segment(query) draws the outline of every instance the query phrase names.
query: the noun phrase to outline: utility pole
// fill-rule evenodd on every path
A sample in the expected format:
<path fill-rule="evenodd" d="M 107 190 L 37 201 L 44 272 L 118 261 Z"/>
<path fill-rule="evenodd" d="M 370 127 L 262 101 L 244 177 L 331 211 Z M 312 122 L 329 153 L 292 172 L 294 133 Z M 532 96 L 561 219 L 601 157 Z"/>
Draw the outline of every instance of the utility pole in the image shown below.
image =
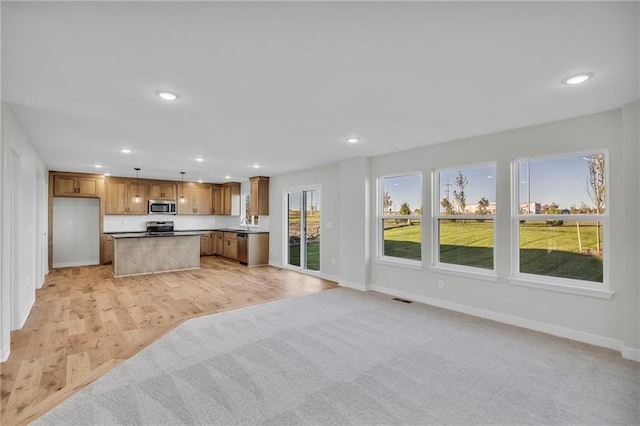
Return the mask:
<path fill-rule="evenodd" d="M 449 180 L 450 179 L 447 179 L 447 183 L 444 186 L 446 187 L 445 191 L 446 199 L 449 200 L 450 188 L 452 185 Z"/>

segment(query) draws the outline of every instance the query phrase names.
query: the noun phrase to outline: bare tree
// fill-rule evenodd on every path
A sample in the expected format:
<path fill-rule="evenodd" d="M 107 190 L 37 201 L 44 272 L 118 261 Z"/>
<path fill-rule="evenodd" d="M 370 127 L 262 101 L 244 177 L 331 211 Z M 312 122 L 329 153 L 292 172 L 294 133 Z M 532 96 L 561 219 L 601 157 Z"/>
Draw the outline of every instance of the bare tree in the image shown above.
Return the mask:
<path fill-rule="evenodd" d="M 463 214 L 465 213 L 466 205 L 466 197 L 464 189 L 468 183 L 468 180 L 459 169 L 459 173 L 455 180 L 455 184 L 458 188 L 458 190 L 454 190 L 454 198 L 457 202 L 460 208 L 460 213 Z"/>
<path fill-rule="evenodd" d="M 603 153 L 592 153 L 587 157 L 589 174 L 587 191 L 591 200 L 594 205 L 597 214 L 603 214 L 605 210 L 605 158 Z M 600 252 L 600 221 L 596 221 L 596 250 Z"/>
<path fill-rule="evenodd" d="M 389 193 L 387 192 L 389 191 L 385 191 L 383 195 L 383 209 L 385 212 L 388 211 L 392 204 L 391 198 Z"/>

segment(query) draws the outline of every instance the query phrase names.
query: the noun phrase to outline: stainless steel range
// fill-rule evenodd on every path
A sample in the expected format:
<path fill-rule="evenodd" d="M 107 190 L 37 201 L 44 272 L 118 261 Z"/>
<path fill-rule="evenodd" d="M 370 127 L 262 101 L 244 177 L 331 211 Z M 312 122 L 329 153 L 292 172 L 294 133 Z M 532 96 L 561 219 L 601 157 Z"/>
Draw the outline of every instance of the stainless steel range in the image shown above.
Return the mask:
<path fill-rule="evenodd" d="M 174 221 L 146 221 L 147 232 L 151 235 L 168 235 L 173 234 L 174 228 Z"/>

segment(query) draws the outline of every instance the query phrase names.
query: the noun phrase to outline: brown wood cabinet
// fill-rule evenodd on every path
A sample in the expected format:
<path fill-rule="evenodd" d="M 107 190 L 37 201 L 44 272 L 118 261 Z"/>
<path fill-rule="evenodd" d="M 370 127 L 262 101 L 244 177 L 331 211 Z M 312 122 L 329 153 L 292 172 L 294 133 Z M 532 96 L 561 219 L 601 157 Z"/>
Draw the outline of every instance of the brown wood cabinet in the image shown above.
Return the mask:
<path fill-rule="evenodd" d="M 224 215 L 223 198 L 223 187 L 220 185 L 212 185 L 212 214 L 217 215 Z"/>
<path fill-rule="evenodd" d="M 54 175 L 54 196 L 86 197 L 99 197 L 99 182 L 100 178 L 65 174 L 63 175 Z"/>
<path fill-rule="evenodd" d="M 240 183 L 234 182 L 231 182 L 223 184 L 223 204 L 224 214 L 227 215 L 236 216 L 240 215 L 241 202 L 240 197 Z"/>
<path fill-rule="evenodd" d="M 223 256 L 224 254 L 224 232 L 220 231 L 217 231 L 212 233 L 212 253 L 215 255 Z"/>
<path fill-rule="evenodd" d="M 151 182 L 149 185 L 149 199 L 155 200 L 168 199 L 172 200 L 176 200 L 177 191 L 177 187 L 175 183 L 161 182 Z"/>
<path fill-rule="evenodd" d="M 269 177 L 258 176 L 250 178 L 250 203 L 249 214 L 250 216 L 269 215 Z"/>
<path fill-rule="evenodd" d="M 105 214 L 110 215 L 132 214 L 137 215 L 144 215 L 148 214 L 148 184 L 139 182 L 134 179 L 107 179 L 105 185 Z M 140 195 L 139 201 L 134 200 L 135 195 Z"/>
<path fill-rule="evenodd" d="M 210 255 L 212 254 L 211 245 L 212 240 L 211 235 L 212 233 L 208 232 L 203 235 L 200 236 L 200 256 L 205 256 Z"/>
<path fill-rule="evenodd" d="M 109 234 L 102 234 L 102 264 L 108 264 L 112 263 L 113 259 L 113 237 Z"/>
<path fill-rule="evenodd" d="M 233 232 L 224 232 L 224 239 L 223 256 L 230 259 L 234 260 L 238 260 L 238 248 L 237 233 Z"/>
<path fill-rule="evenodd" d="M 190 184 L 184 185 L 183 192 L 178 199 L 178 214 L 187 214 L 208 215 L 212 215 L 212 195 L 211 184 Z M 184 194 L 184 200 L 182 197 Z"/>
<path fill-rule="evenodd" d="M 269 233 L 261 233 L 259 234 L 248 234 L 248 242 L 247 249 L 248 247 L 247 266 L 263 265 L 268 264 L 269 258 Z"/>

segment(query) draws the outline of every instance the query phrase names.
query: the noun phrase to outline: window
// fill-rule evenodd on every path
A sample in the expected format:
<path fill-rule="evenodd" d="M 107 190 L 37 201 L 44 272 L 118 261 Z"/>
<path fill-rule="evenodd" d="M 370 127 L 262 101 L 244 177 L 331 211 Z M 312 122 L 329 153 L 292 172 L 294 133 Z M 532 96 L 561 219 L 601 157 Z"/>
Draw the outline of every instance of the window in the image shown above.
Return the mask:
<path fill-rule="evenodd" d="M 402 176 L 382 177 L 381 182 L 381 189 L 379 197 L 380 204 L 379 211 L 379 220 L 381 232 L 379 256 L 388 260 L 403 260 L 407 263 L 414 263 L 418 265 L 421 260 L 422 190 L 420 173 Z"/>
<path fill-rule="evenodd" d="M 514 180 L 515 197 L 513 221 L 513 234 L 515 239 L 514 270 L 517 276 L 534 278 L 549 283 L 570 284 L 578 279 L 580 285 L 603 286 L 605 278 L 605 253 L 608 219 L 606 204 L 606 155 L 602 152 L 591 152 L 585 154 L 553 158 L 517 161 L 514 168 Z"/>
<path fill-rule="evenodd" d="M 434 265 L 461 269 L 477 268 L 494 271 L 495 258 L 494 249 L 494 223 L 496 212 L 496 187 L 495 183 L 496 169 L 495 165 L 439 170 L 435 172 L 436 200 L 434 200 L 434 246 Z"/>
<path fill-rule="evenodd" d="M 252 226 L 259 226 L 259 216 L 255 215 L 250 215 L 250 202 L 251 204 L 250 194 L 244 194 L 244 214 L 241 220 L 241 225 Z"/>

